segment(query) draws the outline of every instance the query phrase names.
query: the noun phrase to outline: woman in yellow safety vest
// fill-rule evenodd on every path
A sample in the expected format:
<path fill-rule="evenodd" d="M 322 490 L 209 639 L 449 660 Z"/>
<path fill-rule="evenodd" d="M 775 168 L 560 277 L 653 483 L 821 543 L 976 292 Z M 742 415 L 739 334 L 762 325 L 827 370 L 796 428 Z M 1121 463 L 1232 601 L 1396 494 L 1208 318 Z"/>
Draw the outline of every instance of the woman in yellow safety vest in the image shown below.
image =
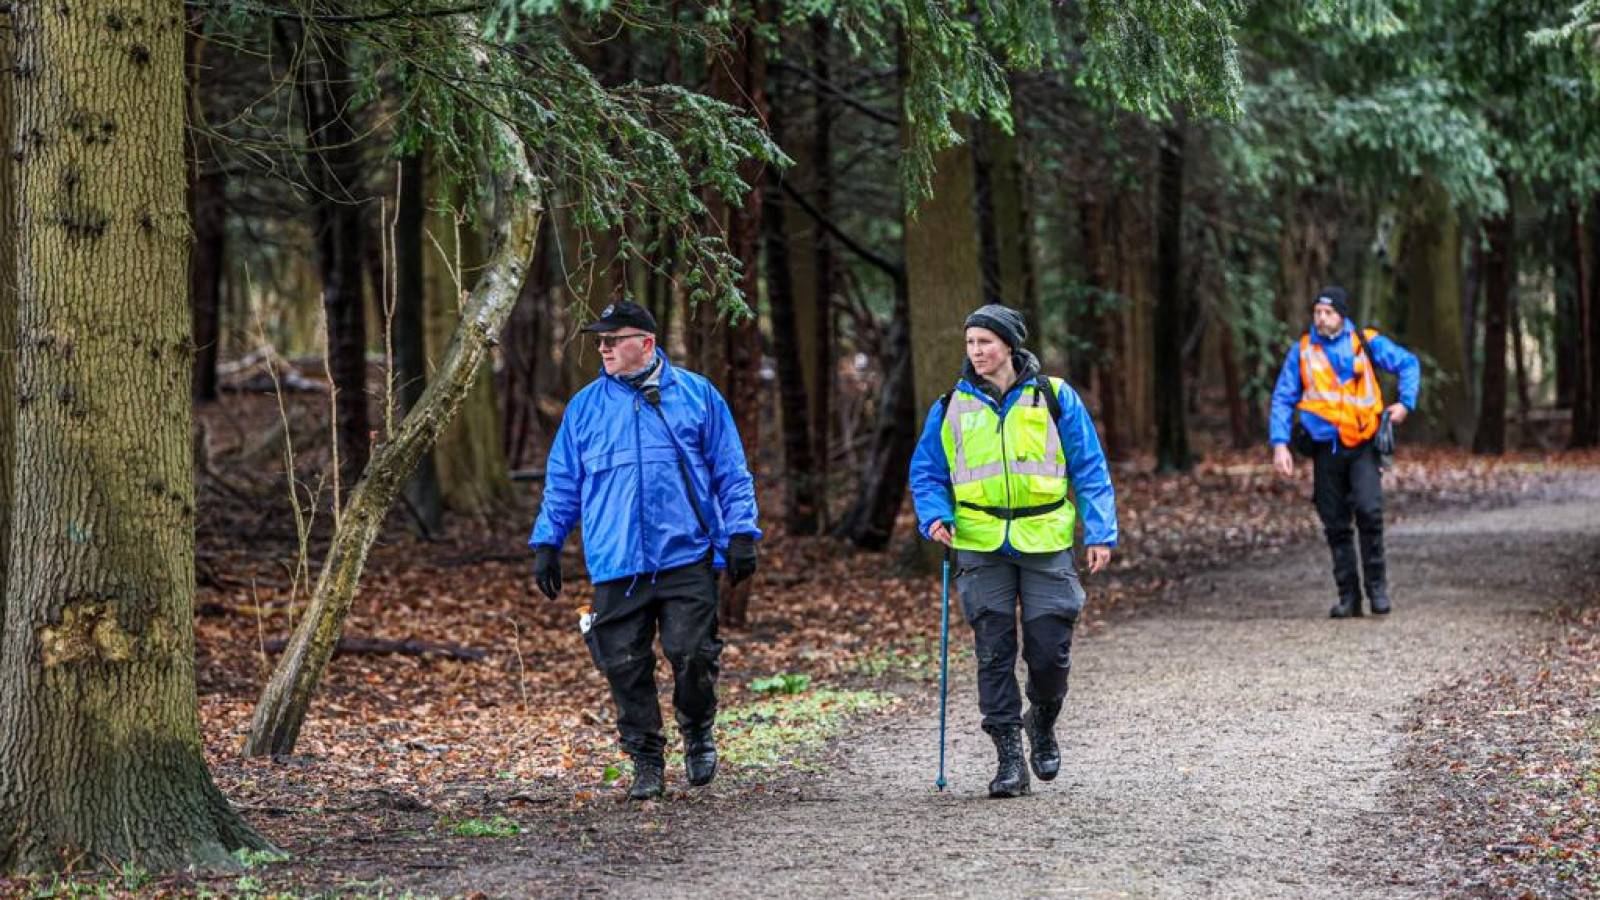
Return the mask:
<path fill-rule="evenodd" d="M 966 362 L 954 389 L 933 405 L 911 462 L 910 484 L 922 535 L 953 548 L 962 610 L 974 633 L 982 727 L 996 743 L 998 771 L 988 790 L 993 797 L 1014 797 L 1029 793 L 1028 766 L 1042 782 L 1055 779 L 1061 762 L 1054 727 L 1067 692 L 1072 637 L 1085 597 L 1073 560 L 1074 528 L 1081 508 L 1090 574 L 1108 566 L 1118 535 L 1113 487 L 1094 425 L 1076 392 L 1062 380 L 1040 375 L 1038 358 L 1021 347 L 1028 333 L 1021 313 L 994 303 L 971 314 L 965 322 Z M 1027 694 L 1031 707 L 1024 717 L 1016 675 L 1018 602 L 1022 609 L 1022 653 L 1028 667 Z M 1025 726 L 1032 752 L 1025 766 L 1021 736 Z"/>
<path fill-rule="evenodd" d="M 1416 405 L 1421 372 L 1417 358 L 1397 343 L 1372 329 L 1357 330 L 1350 321 L 1346 291 L 1338 286 L 1325 287 L 1313 301 L 1313 326 L 1290 349 L 1273 393 L 1270 429 L 1277 471 L 1285 478 L 1293 474 L 1292 446 L 1313 459 L 1313 498 L 1331 552 L 1338 600 L 1329 613 L 1336 619 L 1362 616 L 1362 581 L 1372 613 L 1382 615 L 1392 610 L 1387 585 L 1379 459 L 1373 442 L 1384 411 L 1397 426 Z M 1398 374 L 1400 401 L 1385 408 L 1376 370 Z M 1359 573 L 1352 517 L 1360 533 Z M 1301 421 L 1297 439 L 1291 423 L 1296 410 Z"/>

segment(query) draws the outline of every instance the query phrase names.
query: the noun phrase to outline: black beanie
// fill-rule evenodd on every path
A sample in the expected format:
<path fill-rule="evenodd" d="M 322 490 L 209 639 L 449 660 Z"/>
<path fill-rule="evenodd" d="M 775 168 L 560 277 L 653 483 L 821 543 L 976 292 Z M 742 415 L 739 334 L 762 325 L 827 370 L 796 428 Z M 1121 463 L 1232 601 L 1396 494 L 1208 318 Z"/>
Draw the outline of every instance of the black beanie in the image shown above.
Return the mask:
<path fill-rule="evenodd" d="M 999 304 L 987 304 L 969 315 L 965 321 L 964 327 L 980 327 L 994 332 L 1014 350 L 1019 349 L 1026 339 L 1028 333 L 1024 317 L 1020 312 Z"/>
<path fill-rule="evenodd" d="M 1314 300 L 1313 307 L 1319 304 L 1326 304 L 1330 306 L 1344 318 L 1349 319 L 1348 295 L 1342 287 L 1331 285 L 1321 289 Z"/>

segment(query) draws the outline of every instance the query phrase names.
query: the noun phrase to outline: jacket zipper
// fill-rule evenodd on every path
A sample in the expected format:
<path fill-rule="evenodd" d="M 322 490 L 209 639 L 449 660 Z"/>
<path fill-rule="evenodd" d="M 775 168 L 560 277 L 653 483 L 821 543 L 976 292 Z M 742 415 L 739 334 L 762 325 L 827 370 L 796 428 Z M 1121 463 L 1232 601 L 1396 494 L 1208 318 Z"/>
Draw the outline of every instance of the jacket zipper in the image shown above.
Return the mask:
<path fill-rule="evenodd" d="M 633 394 L 633 400 L 637 489 L 636 494 L 636 512 L 641 555 L 645 564 L 645 568 L 652 568 L 645 536 L 645 523 L 643 506 L 644 476 L 642 449 L 642 435 L 639 416 L 641 397 L 637 390 L 629 388 Z"/>

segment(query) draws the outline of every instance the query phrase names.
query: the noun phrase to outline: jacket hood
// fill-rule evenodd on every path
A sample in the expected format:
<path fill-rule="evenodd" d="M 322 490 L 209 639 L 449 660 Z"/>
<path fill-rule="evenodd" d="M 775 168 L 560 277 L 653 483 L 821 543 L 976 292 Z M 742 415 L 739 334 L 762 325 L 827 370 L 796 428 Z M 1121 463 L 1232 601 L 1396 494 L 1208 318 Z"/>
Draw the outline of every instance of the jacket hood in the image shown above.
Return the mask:
<path fill-rule="evenodd" d="M 1033 381 L 1040 372 L 1040 361 L 1031 351 L 1024 349 L 1013 350 L 1012 360 L 1017 376 L 1012 388 Z M 980 375 L 973 366 L 969 358 L 963 360 L 962 379 L 977 391 L 989 397 L 998 404 L 1003 402 L 1005 394 L 992 382 Z"/>

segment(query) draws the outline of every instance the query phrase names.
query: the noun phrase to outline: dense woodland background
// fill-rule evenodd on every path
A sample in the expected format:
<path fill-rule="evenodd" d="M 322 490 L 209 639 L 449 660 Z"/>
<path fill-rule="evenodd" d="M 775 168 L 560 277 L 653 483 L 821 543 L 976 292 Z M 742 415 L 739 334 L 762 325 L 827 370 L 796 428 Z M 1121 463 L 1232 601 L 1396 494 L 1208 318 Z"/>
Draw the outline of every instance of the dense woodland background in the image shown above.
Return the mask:
<path fill-rule="evenodd" d="M 1600 312 L 1600 90 L 1593 76 L 1594 31 L 1564 2 L 1282 3 L 1215 7 L 1211 40 L 1185 64 L 1162 59 L 1152 87 L 1106 77 L 1087 35 L 1095 4 L 1050 10 L 1060 31 L 1047 59 L 1004 72 L 1005 105 L 951 121 L 961 142 L 937 152 L 929 197 L 919 199 L 907 163 L 906 42 L 892 34 L 864 49 L 858 30 L 771 3 L 719 8 L 727 28 L 702 43 L 705 10 L 662 4 L 646 22 L 620 12 L 543 19 L 574 70 L 547 76 L 592 79 L 587 89 L 619 95 L 681 89 L 721 100 L 760 123 L 790 162 L 740 165 L 746 195 L 714 198 L 687 226 L 644 208 L 606 209 L 579 156 L 546 159 L 554 183 L 533 263 L 493 362 L 408 490 L 410 509 L 431 530 L 445 511 L 480 514 L 508 497 L 511 470 L 534 479 L 566 398 L 597 374 L 598 360 L 575 331 L 612 298 L 631 297 L 655 311 L 674 361 L 711 375 L 729 398 L 763 479 L 763 499 L 793 533 L 836 532 L 869 549 L 885 546 L 901 503 L 910 442 L 930 401 L 953 382 L 960 362 L 959 319 L 981 302 L 1000 301 L 1027 311 L 1034 349 L 1085 396 L 1114 460 L 1152 453 L 1160 467 L 1183 468 L 1220 441 L 1238 448 L 1264 443 L 1267 398 L 1288 342 L 1305 329 L 1309 299 L 1324 282 L 1348 286 L 1360 321 L 1395 337 L 1425 358 L 1424 417 L 1405 434 L 1498 453 L 1511 446 L 1592 446 L 1600 439 L 1595 358 Z M 361 468 L 373 433 L 420 394 L 485 252 L 474 182 L 450 177 L 481 163 L 476 148 L 398 134 L 405 93 L 360 24 L 280 22 L 243 43 L 197 12 L 189 47 L 193 145 L 195 399 L 268 387 L 261 363 L 286 357 L 320 390 L 324 364 L 340 388 L 338 433 L 347 481 Z M 720 292 L 686 243 L 725 239 L 736 293 Z M 1150 54 L 1171 53 L 1176 39 L 1153 21 Z M 280 443 L 267 434 L 251 451 L 271 459 Z M 327 443 L 325 430 L 308 426 L 297 441 Z M 601 117 L 571 129 L 616 126 Z"/>
<path fill-rule="evenodd" d="M 319 0 L 179 4 L 172 0 L 18 0 L 0 41 L 0 131 L 11 137 L 0 176 L 0 328 L 0 720 L 18 723 L 0 745 L 0 819 L 32 826 L 0 833 L 0 874 L 134 860 L 155 868 L 230 864 L 232 851 L 266 846 L 211 782 L 195 710 L 195 583 L 250 611 L 258 640 L 227 636 L 261 671 L 210 671 L 248 755 L 291 754 L 348 616 L 433 601 L 417 548 L 439 548 L 518 630 L 504 583 L 521 584 L 543 457 L 568 398 L 599 371 L 577 328 L 622 296 L 654 310 L 673 360 L 712 377 L 731 403 L 756 472 L 774 563 L 882 577 L 880 561 L 840 557 L 827 535 L 866 551 L 913 544 L 904 517 L 907 461 L 924 413 L 959 374 L 962 318 L 987 300 L 1023 308 L 1046 368 L 1069 377 L 1091 408 L 1126 495 L 1130 537 L 1153 559 L 1238 552 L 1292 489 L 1234 464 L 1184 483 L 1152 480 L 1211 458 L 1266 460 L 1267 394 L 1320 284 L 1347 285 L 1361 323 L 1392 335 L 1424 358 L 1422 410 L 1402 438 L 1500 453 L 1600 445 L 1600 2 L 1561 0 L 1134 0 L 1051 4 L 1002 0 L 730 0 L 726 2 Z M 1435 487 L 1463 474 L 1453 462 L 1404 475 Z M 822 590 L 802 599 L 859 626 L 862 618 Z M 730 630 L 746 625 L 748 589 L 724 602 Z M 505 665 L 525 677 L 519 629 Z M 772 584 L 795 585 L 805 574 L 778 565 Z M 164 827 L 129 833 L 132 813 Z M 515 722 L 532 711 L 525 679 Z M 265 624 L 291 637 L 269 648 Z"/>

